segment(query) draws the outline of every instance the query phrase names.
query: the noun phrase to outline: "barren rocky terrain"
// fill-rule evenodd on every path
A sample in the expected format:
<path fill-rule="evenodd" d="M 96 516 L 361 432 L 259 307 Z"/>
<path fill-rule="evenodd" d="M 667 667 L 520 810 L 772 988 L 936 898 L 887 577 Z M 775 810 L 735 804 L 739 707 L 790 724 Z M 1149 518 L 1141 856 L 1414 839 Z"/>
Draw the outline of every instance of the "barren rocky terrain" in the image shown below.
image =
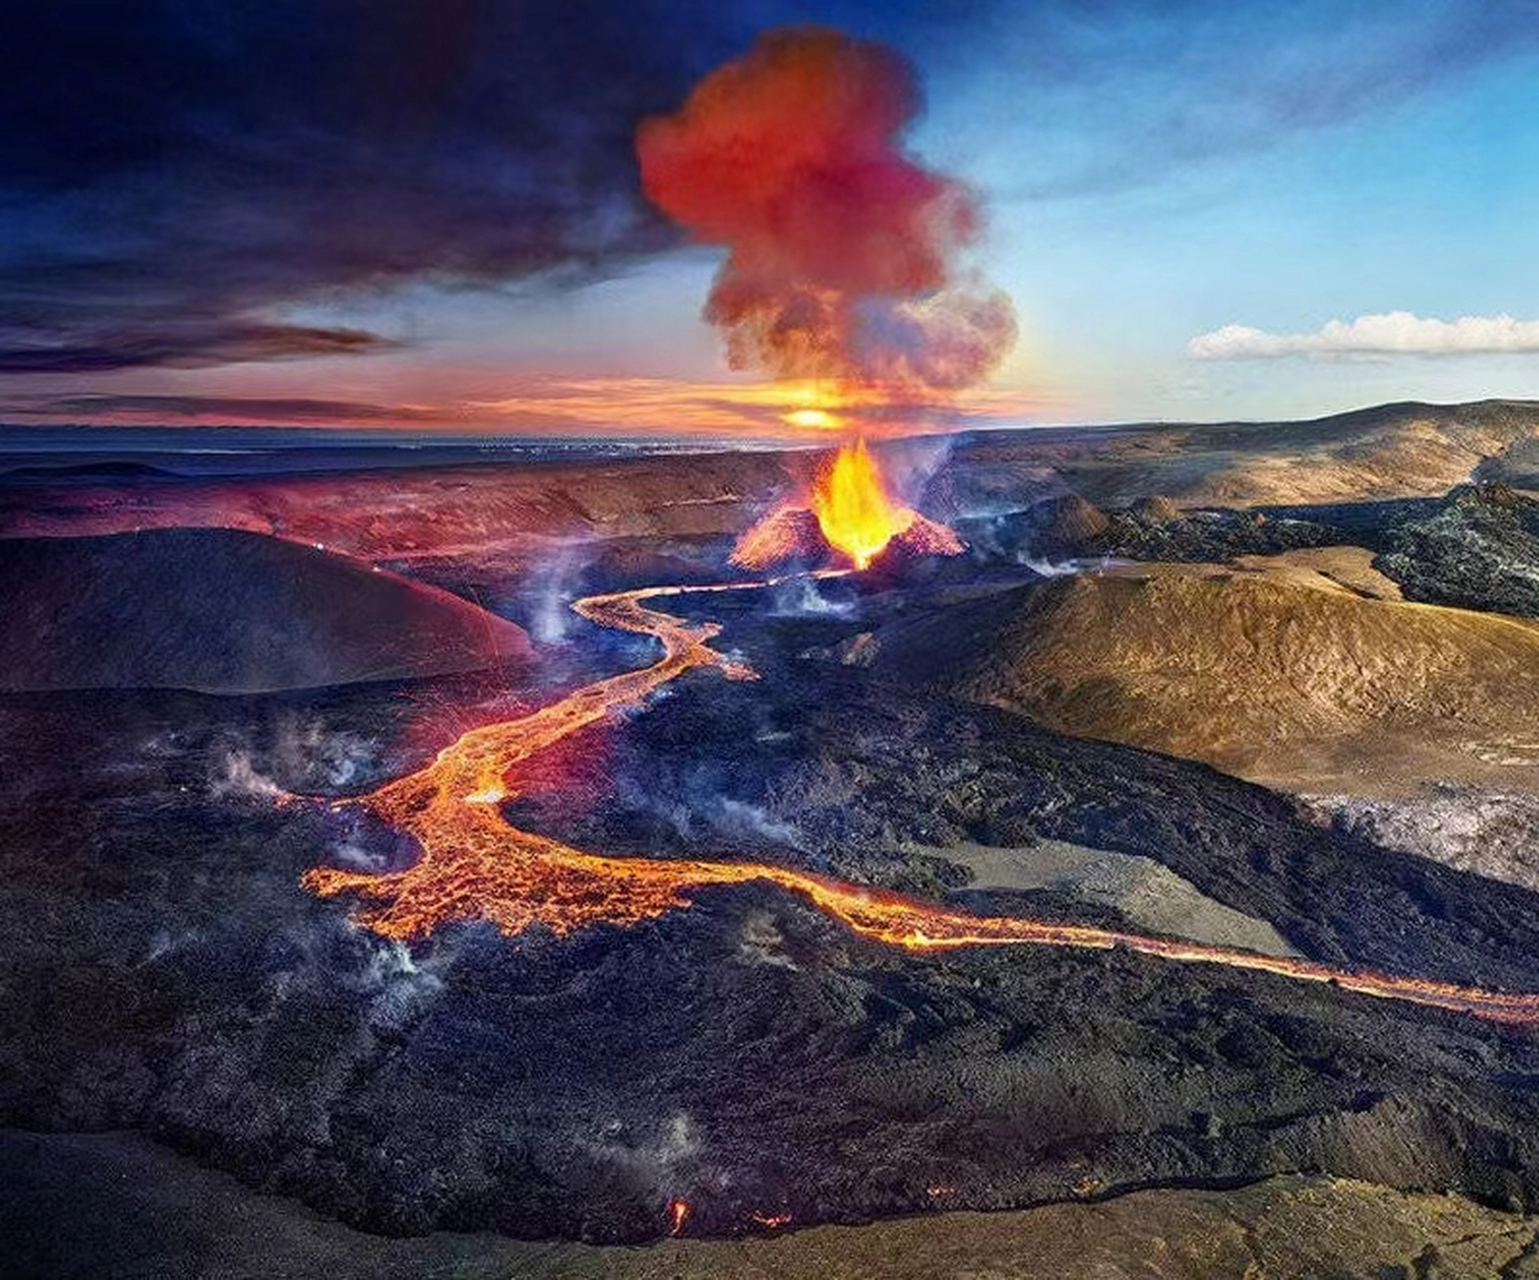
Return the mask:
<path fill-rule="evenodd" d="M 507 937 L 475 919 L 407 943 L 378 937 L 299 884 L 315 865 L 389 873 L 420 855 L 399 833 L 327 803 L 418 768 L 460 731 L 657 656 L 649 637 L 596 627 L 568 608 L 584 592 L 721 579 L 733 536 L 799 484 L 811 456 L 767 453 L 233 481 L 30 475 L 0 489 L 0 584 L 13 635 L 0 702 L 0 932 L 11 941 L 0 973 L 1 1225 L 34 1273 L 76 1275 L 37 1221 L 59 1222 L 119 1258 L 122 1277 L 278 1274 L 754 1275 L 1517 1276 L 1535 1273 L 1532 1210 L 1539 1201 L 1539 1052 L 1532 1029 L 1213 963 L 1032 946 L 927 953 L 859 937 L 805 898 L 760 881 L 706 888 L 653 920 Z M 959 557 L 889 556 L 864 576 L 669 599 L 667 609 L 724 627 L 711 643 L 760 679 L 692 669 L 644 703 L 553 748 L 499 805 L 520 831 L 618 858 L 749 860 L 914 895 L 961 911 L 1105 926 L 1437 982 L 1539 993 L 1535 786 L 1539 626 L 1510 602 L 1531 561 L 1522 494 L 1454 487 L 1532 434 L 1532 405 L 1406 406 L 1274 427 L 1127 428 L 889 446 L 906 484 L 971 543 Z"/>
<path fill-rule="evenodd" d="M 386 1238 L 361 1233 L 197 1167 L 133 1135 L 48 1136 L 0 1132 L 0 1172 L 13 1192 L 0 1201 L 0 1228 L 10 1243 L 10 1264 L 54 1280 L 268 1280 L 273 1276 L 329 1276 L 339 1280 L 417 1280 L 450 1274 L 463 1280 L 699 1280 L 730 1275 L 750 1280 L 924 1280 L 949 1275 L 1053 1277 L 1057 1280 L 1209 1280 L 1242 1275 L 1252 1280 L 1324 1280 L 1338 1276 L 1414 1276 L 1440 1280 L 1498 1275 L 1509 1280 L 1539 1275 L 1534 1220 L 1447 1196 L 1403 1192 L 1353 1180 L 1288 1176 L 1225 1191 L 1155 1189 L 1099 1201 L 986 1214 L 953 1212 L 847 1227 L 825 1227 L 733 1241 L 673 1240 L 645 1250 L 553 1242 L 525 1243 L 485 1233 Z M 107 1267 L 80 1261 L 87 1254 L 117 1259 Z"/>
<path fill-rule="evenodd" d="M 502 542 L 512 555 L 552 537 L 733 537 L 805 480 L 817 462 L 813 451 L 701 453 L 680 457 L 642 455 L 582 462 L 534 461 L 441 467 L 221 479 L 160 474 L 144 470 L 18 467 L 16 479 L 0 486 L 0 536 L 102 533 L 140 528 L 204 526 L 240 528 L 330 546 L 367 558 L 464 551 Z M 1156 424 L 995 432 L 890 442 L 881 451 L 903 494 L 927 513 L 952 522 L 1027 510 L 1038 499 L 1071 493 L 1105 510 L 1126 508 L 1160 494 L 1179 507 L 1242 508 L 1437 496 L 1474 478 L 1499 478 L 1503 457 L 1526 458 L 1539 427 L 1539 406 L 1522 401 L 1487 401 L 1464 405 L 1391 404 L 1310 421 L 1215 424 Z"/>
<path fill-rule="evenodd" d="M 1228 772 L 1289 789 L 1392 794 L 1444 777 L 1525 785 L 1539 762 L 1532 726 L 1539 721 L 1531 673 L 1539 667 L 1539 630 L 1524 621 L 1488 614 L 1366 598 L 1309 569 L 1281 573 L 1256 565 L 1228 570 L 1170 565 L 1068 577 L 894 623 L 852 656 L 893 676 L 968 699 L 1017 710 L 1057 729 L 1205 760 Z"/>
<path fill-rule="evenodd" d="M 673 1199 L 690 1203 L 692 1232 L 753 1232 L 757 1215 L 811 1224 L 947 1207 L 1002 1208 L 1160 1183 L 1226 1183 L 1307 1168 L 1394 1185 L 1458 1190 L 1493 1204 L 1527 1204 L 1538 1193 L 1531 1033 L 1292 981 L 1110 953 L 1010 950 L 923 957 L 860 941 L 798 899 L 755 884 L 701 893 L 697 907 L 633 927 L 507 940 L 484 926 L 454 929 L 410 950 L 349 927 L 346 904 L 311 898 L 297 880 L 317 859 L 384 866 L 403 853 L 322 813 L 227 787 L 231 750 L 244 751 L 249 775 L 295 791 L 318 774 L 291 742 L 296 714 L 313 718 L 301 741 L 361 743 L 352 786 L 383 768 L 369 749 L 394 714 L 387 688 L 322 700 L 234 700 L 179 693 L 36 695 L 7 705 L 7 739 L 25 745 L 6 777 L 2 927 L 12 940 L 0 1106 L 9 1124 L 58 1132 L 130 1127 L 371 1231 L 494 1228 L 518 1236 L 634 1241 L 664 1234 Z M 1120 910 L 1046 889 L 970 888 L 966 859 L 906 852 L 970 841 L 1004 850 L 1047 838 L 1154 860 L 1211 900 L 1271 926 L 1296 951 L 1350 965 L 1524 991 L 1539 981 L 1539 906 L 1528 891 L 1383 850 L 1311 824 L 1284 799 L 1189 763 L 1035 730 L 1007 712 L 904 698 L 861 672 L 795 656 L 804 623 L 763 624 L 744 612 L 729 628 L 761 663 L 762 681 L 734 684 L 697 672 L 652 710 L 572 759 L 566 782 L 518 802 L 520 824 L 614 854 L 754 856 L 950 899 L 975 909 L 1117 922 Z"/>

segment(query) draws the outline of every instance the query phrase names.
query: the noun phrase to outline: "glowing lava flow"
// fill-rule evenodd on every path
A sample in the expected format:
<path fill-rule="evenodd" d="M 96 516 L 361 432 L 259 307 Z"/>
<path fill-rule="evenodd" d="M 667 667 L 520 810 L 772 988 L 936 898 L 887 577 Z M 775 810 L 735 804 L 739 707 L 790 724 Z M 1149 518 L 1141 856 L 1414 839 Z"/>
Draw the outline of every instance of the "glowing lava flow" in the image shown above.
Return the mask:
<path fill-rule="evenodd" d="M 639 704 L 650 693 L 693 667 L 715 667 L 731 678 L 755 678 L 751 670 L 708 647 L 720 624 L 690 622 L 644 606 L 643 601 L 673 595 L 740 590 L 771 585 L 774 580 L 697 587 L 665 586 L 586 598 L 573 608 L 598 624 L 657 637 L 664 655 L 649 667 L 600 680 L 524 717 L 468 731 L 422 769 L 352 801 L 418 840 L 422 857 L 407 870 L 377 875 L 330 868 L 314 868 L 302 878 L 306 887 L 323 897 L 354 892 L 365 904 L 356 918 L 385 937 L 419 938 L 450 922 L 485 918 L 511 936 L 541 924 L 559 936 L 599 922 L 627 926 L 691 904 L 688 892 L 708 885 L 766 881 L 801 895 L 863 937 L 915 951 L 1025 944 L 1106 950 L 1118 948 L 1171 960 L 1206 962 L 1338 986 L 1351 991 L 1461 1012 L 1504 1023 L 1539 1024 L 1539 996 L 1497 992 L 1408 977 L 1341 970 L 1319 963 L 1093 927 L 1010 917 L 981 917 L 889 892 L 767 864 L 612 857 L 590 854 L 514 828 L 503 820 L 496 801 L 517 794 L 516 765 L 584 727 Z"/>

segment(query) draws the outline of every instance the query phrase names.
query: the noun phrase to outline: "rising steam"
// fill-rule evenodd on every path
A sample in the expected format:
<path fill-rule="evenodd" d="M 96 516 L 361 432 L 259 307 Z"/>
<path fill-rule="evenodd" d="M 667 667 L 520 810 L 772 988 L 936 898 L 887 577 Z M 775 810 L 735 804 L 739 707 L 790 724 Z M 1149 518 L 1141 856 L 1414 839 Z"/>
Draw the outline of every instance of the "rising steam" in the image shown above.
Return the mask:
<path fill-rule="evenodd" d="M 748 54 L 706 76 L 677 113 L 644 121 L 636 138 L 644 190 L 657 206 L 703 241 L 729 249 L 706 304 L 705 317 L 725 331 L 730 363 L 737 368 L 764 368 L 778 377 L 824 379 L 907 394 L 954 391 L 985 378 L 1013 344 L 1017 327 L 1008 297 L 979 279 L 958 276 L 957 257 L 977 236 L 981 219 L 971 193 L 959 183 L 927 170 L 902 148 L 902 136 L 923 105 L 913 67 L 889 47 L 815 27 L 766 32 Z"/>

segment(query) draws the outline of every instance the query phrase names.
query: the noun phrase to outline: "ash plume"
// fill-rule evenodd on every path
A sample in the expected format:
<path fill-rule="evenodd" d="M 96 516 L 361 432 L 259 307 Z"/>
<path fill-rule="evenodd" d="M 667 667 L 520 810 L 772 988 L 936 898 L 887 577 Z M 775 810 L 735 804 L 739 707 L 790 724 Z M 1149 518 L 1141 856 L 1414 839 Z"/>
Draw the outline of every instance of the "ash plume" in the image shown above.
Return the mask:
<path fill-rule="evenodd" d="M 846 384 L 933 394 L 957 390 L 985 378 L 1012 346 L 1017 332 L 1012 306 L 1003 292 L 958 269 L 959 256 L 978 236 L 981 221 L 976 199 L 962 184 L 927 169 L 903 148 L 903 136 L 923 107 L 914 68 L 889 47 L 822 28 L 793 28 L 764 33 L 749 53 L 706 76 L 677 113 L 644 120 L 636 138 L 644 191 L 654 204 L 702 241 L 729 249 L 705 306 L 705 318 L 723 329 L 732 367 L 766 369 L 777 377 L 826 378 Z"/>

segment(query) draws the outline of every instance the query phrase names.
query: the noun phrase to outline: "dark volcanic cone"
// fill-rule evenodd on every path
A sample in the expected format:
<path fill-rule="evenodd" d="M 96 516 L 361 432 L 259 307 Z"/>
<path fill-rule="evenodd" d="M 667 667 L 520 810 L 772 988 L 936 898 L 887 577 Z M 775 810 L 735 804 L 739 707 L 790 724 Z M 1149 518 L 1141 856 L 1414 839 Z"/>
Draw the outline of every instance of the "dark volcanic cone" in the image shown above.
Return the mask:
<path fill-rule="evenodd" d="M 96 688 L 180 688 L 227 694 L 310 688 L 476 670 L 507 663 L 528 664 L 533 654 L 522 629 L 442 590 L 374 569 L 368 564 L 282 539 L 232 529 L 173 529 L 97 537 L 0 540 L 0 648 L 6 655 L 0 687 L 8 691 Z"/>

